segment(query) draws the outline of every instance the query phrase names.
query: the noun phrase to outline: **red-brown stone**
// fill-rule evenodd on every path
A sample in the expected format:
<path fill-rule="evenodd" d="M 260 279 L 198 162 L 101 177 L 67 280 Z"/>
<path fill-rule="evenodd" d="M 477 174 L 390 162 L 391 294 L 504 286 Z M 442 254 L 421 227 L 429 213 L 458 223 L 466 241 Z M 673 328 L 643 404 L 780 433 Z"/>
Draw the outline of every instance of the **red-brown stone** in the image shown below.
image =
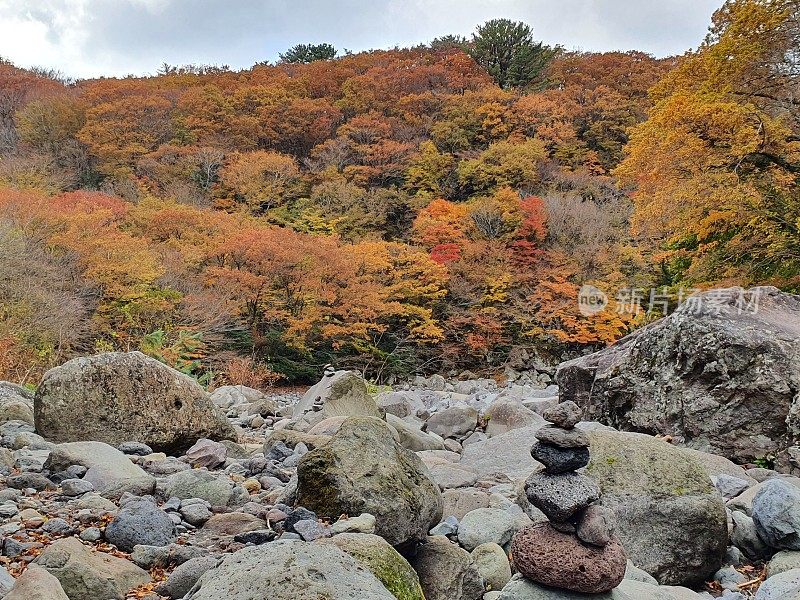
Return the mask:
<path fill-rule="evenodd" d="M 593 594 L 606 592 L 618 586 L 624 578 L 627 558 L 621 545 L 615 536 L 604 548 L 584 544 L 574 535 L 559 532 L 549 524 L 530 526 L 518 532 L 512 541 L 511 554 L 513 562 L 519 572 L 527 578 L 547 586 L 578 592 Z"/>

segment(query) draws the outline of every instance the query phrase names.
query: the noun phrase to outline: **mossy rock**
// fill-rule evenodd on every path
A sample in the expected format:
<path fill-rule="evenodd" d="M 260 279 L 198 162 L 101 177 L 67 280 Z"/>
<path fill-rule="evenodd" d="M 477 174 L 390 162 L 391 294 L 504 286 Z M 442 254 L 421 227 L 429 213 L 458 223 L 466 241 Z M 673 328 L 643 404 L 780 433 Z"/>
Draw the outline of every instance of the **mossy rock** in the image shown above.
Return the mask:
<path fill-rule="evenodd" d="M 617 523 L 616 533 L 631 560 L 654 577 L 663 585 L 696 586 L 711 578 L 720 567 L 728 542 L 727 522 L 724 502 L 712 483 L 706 469 L 693 455 L 664 441 L 646 435 L 603 430 L 589 432 L 591 460 L 585 471 L 599 483 L 602 494 L 600 502 L 615 512 Z"/>
<path fill-rule="evenodd" d="M 428 531 L 442 519 L 443 503 L 439 488 L 418 456 L 395 441 L 392 431 L 385 421 L 371 417 L 349 417 L 328 443 L 309 452 L 302 457 L 298 466 L 298 490 L 297 503 L 313 511 L 320 517 L 335 519 L 343 514 L 354 515 L 369 513 L 376 517 L 376 533 L 395 546 L 424 539 Z"/>
<path fill-rule="evenodd" d="M 425 600 L 417 574 L 408 562 L 385 540 L 381 537 L 373 534 L 341 534 L 333 537 L 321 540 L 321 543 L 333 544 L 354 558 L 372 572 L 398 600 Z"/>
<path fill-rule="evenodd" d="M 591 459 L 586 472 L 597 481 L 603 493 L 619 496 L 634 495 L 646 495 L 656 498 L 713 494 L 715 489 L 704 467 L 688 453 L 664 441 L 642 434 L 598 430 L 589 433 Z"/>

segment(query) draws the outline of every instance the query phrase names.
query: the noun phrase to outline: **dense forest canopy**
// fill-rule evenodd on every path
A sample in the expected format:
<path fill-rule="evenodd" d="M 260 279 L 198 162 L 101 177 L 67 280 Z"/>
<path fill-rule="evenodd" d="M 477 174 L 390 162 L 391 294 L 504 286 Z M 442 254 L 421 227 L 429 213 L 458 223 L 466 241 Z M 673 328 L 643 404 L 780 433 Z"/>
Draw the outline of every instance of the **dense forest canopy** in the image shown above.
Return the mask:
<path fill-rule="evenodd" d="M 709 35 L 696 51 L 679 58 L 657 59 L 640 52 L 580 53 L 542 46 L 527 25 L 499 19 L 479 27 L 471 40 L 446 35 L 425 46 L 339 55 L 329 44 L 299 44 L 281 56 L 282 61 L 241 71 L 211 66 L 163 67 L 158 76 L 66 82 L 55 73 L 0 65 L 0 378 L 32 382 L 44 369 L 76 354 L 109 349 L 139 349 L 205 381 L 259 384 L 312 377 L 326 361 L 381 377 L 420 371 L 498 368 L 519 350 L 556 355 L 609 344 L 659 312 L 624 309 L 623 294 L 653 288 L 674 299 L 684 290 L 734 284 L 769 284 L 800 291 L 800 87 L 800 2 L 796 0 L 729 0 L 715 15 Z M 590 283 L 611 298 L 606 310 L 588 316 L 578 309 L 578 290 Z"/>

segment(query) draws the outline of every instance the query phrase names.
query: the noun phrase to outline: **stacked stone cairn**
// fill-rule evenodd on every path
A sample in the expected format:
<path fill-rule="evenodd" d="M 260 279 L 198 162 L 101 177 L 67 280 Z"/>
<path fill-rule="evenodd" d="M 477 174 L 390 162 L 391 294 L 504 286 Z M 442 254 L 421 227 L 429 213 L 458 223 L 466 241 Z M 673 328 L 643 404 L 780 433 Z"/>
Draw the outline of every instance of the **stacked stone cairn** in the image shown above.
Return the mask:
<path fill-rule="evenodd" d="M 581 410 L 574 402 L 568 401 L 544 411 L 544 418 L 552 424 L 539 430 L 536 435 L 537 441 L 531 449 L 532 456 L 546 467 L 543 471 L 534 473 L 524 482 L 527 499 L 546 516 L 549 522 L 532 525 L 517 533 L 512 542 L 511 553 L 516 568 L 526 578 L 547 586 L 588 594 L 604 593 L 616 587 L 623 580 L 626 566 L 626 556 L 620 543 L 614 535 L 614 516 L 611 510 L 598 504 L 600 489 L 593 479 L 576 471 L 589 463 L 589 437 L 585 432 L 574 427 L 581 419 Z"/>

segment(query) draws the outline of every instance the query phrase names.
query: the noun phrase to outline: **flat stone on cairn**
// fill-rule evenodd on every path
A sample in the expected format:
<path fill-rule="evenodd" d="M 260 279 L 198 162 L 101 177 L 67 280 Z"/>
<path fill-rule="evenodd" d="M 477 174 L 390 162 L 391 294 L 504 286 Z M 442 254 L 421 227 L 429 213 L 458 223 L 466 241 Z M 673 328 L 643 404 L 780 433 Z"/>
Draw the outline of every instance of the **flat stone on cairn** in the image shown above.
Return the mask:
<path fill-rule="evenodd" d="M 582 412 L 580 408 L 575 402 L 567 401 L 546 409 L 543 413 L 544 419 L 560 428 L 567 429 L 572 429 L 582 418 Z"/>
<path fill-rule="evenodd" d="M 556 474 L 571 472 L 581 468 L 587 465 L 590 458 L 590 454 L 588 448 L 584 447 L 580 448 L 560 448 L 556 446 L 540 442 L 533 445 L 531 450 L 531 454 L 533 458 L 544 465 L 547 473 Z"/>
<path fill-rule="evenodd" d="M 588 477 L 574 472 L 559 474 L 550 474 L 545 472 L 532 474 L 525 483 L 525 492 L 530 502 L 547 516 L 550 521 L 562 522 L 572 517 L 598 499 L 601 491 L 595 481 Z"/>
<path fill-rule="evenodd" d="M 581 411 L 574 402 L 565 402 L 546 410 L 543 417 L 553 424 L 539 430 L 535 435 L 537 441 L 531 449 L 531 455 L 545 466 L 545 471 L 533 473 L 525 482 L 525 492 L 529 501 L 546 515 L 550 522 L 527 527 L 516 534 L 512 542 L 511 553 L 516 568 L 525 577 L 548 586 L 588 594 L 604 593 L 618 586 L 624 577 L 627 560 L 624 550 L 614 534 L 614 516 L 612 511 L 595 504 L 601 493 L 598 484 L 590 477 L 574 472 L 589 463 L 589 438 L 585 433 L 574 428 L 581 419 Z"/>
<path fill-rule="evenodd" d="M 551 426 L 545 426 L 538 431 L 535 436 L 540 442 L 552 445 L 563 449 L 572 448 L 587 448 L 589 445 L 589 439 L 587 434 L 577 429 L 567 430 L 559 427 Z"/>

